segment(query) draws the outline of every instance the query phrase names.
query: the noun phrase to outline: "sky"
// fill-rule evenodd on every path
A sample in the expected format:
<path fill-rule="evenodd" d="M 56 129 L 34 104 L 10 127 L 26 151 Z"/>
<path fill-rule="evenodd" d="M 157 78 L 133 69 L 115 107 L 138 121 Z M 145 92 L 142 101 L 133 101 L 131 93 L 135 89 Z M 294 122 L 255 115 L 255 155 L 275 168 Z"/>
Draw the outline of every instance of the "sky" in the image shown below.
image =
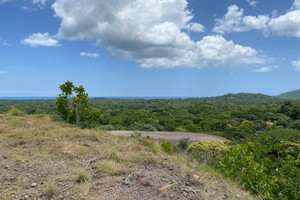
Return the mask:
<path fill-rule="evenodd" d="M 243 92 L 276 95 L 293 90 L 300 89 L 300 0 L 155 0 L 8 0 L 0 0 L 0 97 L 55 97 L 60 93 L 59 85 L 68 80 L 85 87 L 90 97 L 204 97 Z"/>

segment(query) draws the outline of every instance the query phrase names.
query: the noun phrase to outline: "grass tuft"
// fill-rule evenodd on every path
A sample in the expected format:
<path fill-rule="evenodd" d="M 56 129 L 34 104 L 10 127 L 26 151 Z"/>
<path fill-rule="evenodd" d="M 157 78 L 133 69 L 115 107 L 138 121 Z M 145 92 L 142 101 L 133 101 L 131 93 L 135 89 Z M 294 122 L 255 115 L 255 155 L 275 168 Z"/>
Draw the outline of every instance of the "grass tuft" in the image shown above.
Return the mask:
<path fill-rule="evenodd" d="M 126 174 L 130 172 L 129 168 L 128 168 L 122 164 L 112 160 L 104 160 L 97 163 L 95 163 L 95 167 L 99 170 L 110 175 L 119 175 Z"/>
<path fill-rule="evenodd" d="M 56 192 L 57 191 L 57 187 L 55 182 L 51 181 L 53 182 L 49 182 L 48 185 L 47 183 L 44 189 L 44 194 L 49 197 L 53 196 Z"/>
<path fill-rule="evenodd" d="M 75 182 L 80 183 L 86 183 L 84 182 L 88 181 L 88 177 L 86 173 L 82 171 L 81 171 L 77 173 L 75 177 Z"/>

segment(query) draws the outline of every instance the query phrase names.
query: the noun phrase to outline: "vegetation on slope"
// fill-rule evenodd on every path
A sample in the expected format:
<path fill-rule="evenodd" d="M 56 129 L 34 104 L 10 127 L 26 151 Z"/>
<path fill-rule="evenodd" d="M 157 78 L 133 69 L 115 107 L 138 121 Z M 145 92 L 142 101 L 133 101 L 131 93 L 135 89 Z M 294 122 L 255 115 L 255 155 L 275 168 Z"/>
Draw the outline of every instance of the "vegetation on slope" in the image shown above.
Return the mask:
<path fill-rule="evenodd" d="M 300 98 L 300 90 L 297 90 L 293 91 L 285 93 L 278 95 L 279 98 L 284 99 L 295 99 L 299 100 Z"/>
<path fill-rule="evenodd" d="M 287 140 L 300 141 L 300 102 L 282 101 L 271 99 L 266 100 L 255 103 L 249 103 L 248 95 L 238 95 L 241 103 L 227 103 L 229 97 L 210 99 L 133 99 L 91 99 L 91 105 L 102 112 L 102 116 L 99 120 L 97 117 L 97 124 L 92 124 L 106 130 L 172 131 L 187 132 L 198 132 L 200 133 L 207 132 L 225 137 L 231 139 L 247 138 L 261 134 L 268 134 L 278 130 L 289 129 L 289 133 L 293 132 L 294 137 L 288 137 L 292 134 L 272 134 L 283 139 L 284 135 L 287 135 Z M 8 112 L 12 105 L 25 113 L 30 114 L 39 114 L 44 113 L 57 115 L 56 111 L 55 100 L 44 100 L 26 101 L 4 100 L 0 102 L 0 113 Z"/>
<path fill-rule="evenodd" d="M 217 102 L 226 103 L 230 103 L 243 105 L 256 104 L 263 104 L 267 102 L 269 103 L 272 102 L 279 102 L 281 101 L 275 98 L 274 97 L 259 93 L 242 93 L 234 94 L 230 93 L 225 95 L 211 98 L 206 98 Z"/>
<path fill-rule="evenodd" d="M 163 185 L 163 181 L 157 181 L 153 176 L 160 177 L 170 169 L 174 170 L 173 164 L 177 163 L 179 171 L 184 171 L 184 175 L 172 172 L 169 177 L 178 177 L 177 181 L 164 186 L 162 190 L 173 188 L 168 195 L 178 195 L 182 199 L 182 189 L 186 192 L 191 191 L 194 195 L 198 194 L 206 200 L 221 194 L 205 194 L 198 192 L 197 188 L 201 187 L 197 181 L 194 190 L 183 188 L 180 183 L 192 184 L 188 181 L 195 181 L 192 174 L 196 174 L 201 168 L 195 168 L 196 164 L 190 164 L 192 160 L 202 163 L 218 170 L 222 170 L 225 175 L 231 178 L 252 192 L 266 199 L 297 199 L 299 195 L 298 191 L 299 185 L 299 162 L 300 156 L 299 152 L 300 134 L 300 102 L 294 101 L 285 101 L 258 94 L 241 94 L 234 95 L 230 94 L 221 97 L 197 99 L 129 99 L 125 100 L 113 99 L 95 99 L 91 101 L 92 106 L 101 111 L 102 115 L 95 127 L 108 130 L 114 129 L 129 130 L 198 132 L 211 132 L 235 141 L 230 148 L 225 143 L 211 142 L 201 142 L 191 145 L 189 149 L 190 157 L 176 155 L 179 149 L 187 145 L 183 142 L 179 142 L 181 147 L 177 147 L 166 141 L 160 144 L 151 139 L 143 139 L 137 133 L 130 138 L 105 136 L 102 131 L 73 129 L 74 127 L 58 122 L 63 126 L 70 126 L 75 133 L 71 133 L 67 138 L 73 145 L 77 142 L 84 142 L 82 146 L 75 150 L 75 160 L 79 158 L 89 163 L 87 167 L 79 170 L 72 180 L 72 184 L 76 183 L 82 184 L 92 180 L 94 171 L 108 176 L 107 181 L 111 179 L 111 176 L 119 178 L 117 182 L 127 185 L 131 180 L 136 184 L 145 184 L 157 188 Z M 40 115 L 26 116 L 27 110 L 39 108 L 35 112 L 52 113 L 51 120 L 61 119 L 52 108 L 52 101 L 18 101 L 4 118 L 24 119 L 28 118 L 32 119 Z M 104 157 L 99 158 L 98 154 L 104 153 L 103 149 L 112 150 L 107 144 L 112 144 L 116 147 L 123 146 L 112 152 L 106 152 Z M 56 188 L 52 179 L 48 184 L 43 195 L 50 193 Z M 16 102 L 0 101 L 0 109 L 4 110 Z M 54 134 L 49 137 L 57 138 L 53 144 L 66 139 L 64 135 L 58 137 Z M 92 197 L 96 191 L 92 185 L 86 194 Z M 141 177 L 140 173 L 148 173 L 146 180 L 152 180 L 146 183 L 140 182 L 146 178 Z M 124 191 L 125 186 L 114 185 L 116 190 Z M 170 154 L 170 160 L 164 156 L 160 159 L 163 152 Z M 91 145 L 87 140 L 89 134 L 93 135 Z M 47 148 L 51 148 L 51 143 L 46 143 Z M 104 191 L 97 182 L 99 191 Z M 11 138 L 15 141 L 16 135 L 4 139 Z M 151 194 L 147 190 L 143 195 Z M 80 157 L 82 149 L 84 157 Z M 138 173 L 131 171 L 136 168 Z M 102 140 L 107 145 L 103 147 Z M 161 192 L 161 188 L 154 190 Z M 46 152 L 51 155 L 52 151 Z M 178 162 L 174 161 L 175 156 Z"/>
<path fill-rule="evenodd" d="M 143 196 L 146 200 L 155 197 L 163 199 L 220 199 L 224 198 L 233 199 L 254 199 L 248 193 L 241 190 L 233 183 L 224 179 L 219 175 L 208 168 L 193 162 L 191 158 L 180 154 L 174 154 L 166 156 L 158 142 L 149 138 L 130 138 L 113 136 L 100 130 L 94 129 L 80 129 L 72 125 L 58 121 L 51 115 L 26 115 L 14 111 L 10 113 L 0 115 L 0 199 L 76 199 L 139 199 Z"/>

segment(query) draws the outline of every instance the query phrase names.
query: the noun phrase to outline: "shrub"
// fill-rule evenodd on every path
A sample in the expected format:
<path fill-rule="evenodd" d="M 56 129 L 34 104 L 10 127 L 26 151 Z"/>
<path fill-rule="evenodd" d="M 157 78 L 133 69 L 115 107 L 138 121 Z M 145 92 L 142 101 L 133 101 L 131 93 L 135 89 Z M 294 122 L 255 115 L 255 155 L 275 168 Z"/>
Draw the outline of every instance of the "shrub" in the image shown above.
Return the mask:
<path fill-rule="evenodd" d="M 221 157 L 221 153 L 228 150 L 230 148 L 223 142 L 225 141 L 217 140 L 207 140 L 205 141 L 201 141 L 194 143 L 190 144 L 188 148 L 188 154 L 190 155 L 197 160 L 197 161 L 206 165 L 209 165 L 215 168 L 217 168 L 219 164 L 219 160 L 217 160 Z"/>
<path fill-rule="evenodd" d="M 299 189 L 300 183 L 299 176 L 300 178 L 300 159 L 299 154 L 295 157 L 289 153 L 286 145 L 278 141 L 271 139 L 261 139 L 254 141 L 248 141 L 243 144 L 231 146 L 230 151 L 227 151 L 224 158 L 221 160 L 223 173 L 239 183 L 245 188 L 250 190 L 254 193 L 259 194 L 265 199 L 283 199 L 287 200 L 292 199 L 299 199 L 300 195 Z"/>
<path fill-rule="evenodd" d="M 265 132 L 263 132 L 262 135 L 267 138 L 274 138 L 283 141 L 288 141 L 293 142 L 300 143 L 300 132 L 299 130 L 289 129 L 275 129 Z"/>
<path fill-rule="evenodd" d="M 176 152 L 176 146 L 173 145 L 169 142 L 165 141 L 161 143 L 161 145 L 164 151 L 167 153 L 171 154 Z"/>
<path fill-rule="evenodd" d="M 180 138 L 178 142 L 178 148 L 184 151 L 187 150 L 188 146 L 188 144 L 189 138 Z"/>
<path fill-rule="evenodd" d="M 197 152 L 199 153 L 202 152 L 211 154 L 214 157 L 220 157 L 220 156 L 223 151 L 227 151 L 229 150 L 229 146 L 226 145 L 224 141 L 218 140 L 206 140 L 204 141 L 200 141 L 192 144 L 188 146 L 188 153 Z"/>
<path fill-rule="evenodd" d="M 141 133 L 137 132 L 134 133 L 129 137 L 133 138 L 138 139 L 142 137 Z"/>
<path fill-rule="evenodd" d="M 24 113 L 18 110 L 17 108 L 13 107 L 9 110 L 9 114 L 12 116 L 24 116 Z"/>

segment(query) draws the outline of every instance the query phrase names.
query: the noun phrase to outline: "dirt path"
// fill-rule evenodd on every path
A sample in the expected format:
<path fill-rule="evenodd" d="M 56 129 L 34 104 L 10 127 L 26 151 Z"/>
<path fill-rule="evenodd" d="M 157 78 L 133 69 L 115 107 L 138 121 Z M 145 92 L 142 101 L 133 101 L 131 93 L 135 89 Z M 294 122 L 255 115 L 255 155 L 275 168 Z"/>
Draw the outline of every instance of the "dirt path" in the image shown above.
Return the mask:
<path fill-rule="evenodd" d="M 178 140 L 182 138 L 189 138 L 190 143 L 191 142 L 195 142 L 203 140 L 208 140 L 215 139 L 225 141 L 230 141 L 226 139 L 218 136 L 206 134 L 197 133 L 179 132 L 163 132 L 159 131 L 155 132 L 139 131 L 108 131 L 113 135 L 119 135 L 130 136 L 136 132 L 140 132 L 143 137 L 149 136 L 153 138 L 159 139 L 170 140 L 175 141 L 173 140 Z"/>

